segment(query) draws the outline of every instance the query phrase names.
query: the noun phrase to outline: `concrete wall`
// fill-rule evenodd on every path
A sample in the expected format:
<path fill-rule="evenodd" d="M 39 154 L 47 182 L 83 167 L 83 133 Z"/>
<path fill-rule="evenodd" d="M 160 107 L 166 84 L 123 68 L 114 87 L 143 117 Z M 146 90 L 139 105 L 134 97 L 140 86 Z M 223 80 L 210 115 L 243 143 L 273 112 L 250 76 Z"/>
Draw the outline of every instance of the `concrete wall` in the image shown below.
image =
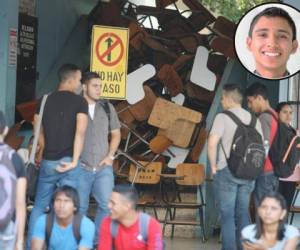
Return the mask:
<path fill-rule="evenodd" d="M 18 7 L 19 1 L 17 0 L 1 0 L 0 5 L 0 32 L 1 36 L 0 43 L 0 109 L 5 113 L 8 124 L 13 124 L 14 120 L 15 104 L 16 74 L 16 65 L 9 65 L 9 33 L 11 29 L 18 30 L 18 14 L 17 16 L 19 5 Z"/>
<path fill-rule="evenodd" d="M 37 70 L 39 73 L 39 78 L 37 82 L 36 88 L 36 92 L 39 92 L 47 78 L 51 69 L 62 52 L 62 49 L 66 41 L 78 19 L 79 15 L 76 10 L 73 4 L 73 1 L 65 0 L 50 0 L 52 1 L 37 0 L 37 9 L 36 11 L 38 19 L 38 47 L 37 66 Z"/>

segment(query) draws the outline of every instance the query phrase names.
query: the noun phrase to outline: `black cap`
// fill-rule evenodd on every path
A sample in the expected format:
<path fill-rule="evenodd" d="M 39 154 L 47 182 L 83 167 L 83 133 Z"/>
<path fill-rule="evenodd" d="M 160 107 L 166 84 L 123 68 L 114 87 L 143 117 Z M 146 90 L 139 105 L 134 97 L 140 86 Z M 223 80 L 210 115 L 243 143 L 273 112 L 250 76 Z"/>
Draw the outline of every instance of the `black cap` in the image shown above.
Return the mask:
<path fill-rule="evenodd" d="M 3 132 L 5 127 L 6 127 L 6 123 L 4 115 L 2 111 L 0 109 L 0 133 L 2 133 Z"/>

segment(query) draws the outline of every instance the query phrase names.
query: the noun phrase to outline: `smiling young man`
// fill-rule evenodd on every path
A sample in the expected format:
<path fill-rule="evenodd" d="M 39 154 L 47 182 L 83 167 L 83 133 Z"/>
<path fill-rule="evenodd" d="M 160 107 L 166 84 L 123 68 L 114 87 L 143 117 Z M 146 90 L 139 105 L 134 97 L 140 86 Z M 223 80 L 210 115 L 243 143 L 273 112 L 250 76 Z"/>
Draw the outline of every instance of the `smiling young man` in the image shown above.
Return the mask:
<path fill-rule="evenodd" d="M 256 67 L 254 73 L 265 78 L 272 79 L 284 78 L 290 74 L 287 69 L 287 62 L 291 54 L 294 54 L 297 50 L 298 46 L 298 42 L 296 39 L 296 27 L 294 21 L 286 11 L 280 8 L 275 7 L 271 7 L 264 10 L 254 17 L 250 25 L 249 33 L 247 39 L 247 46 L 254 56 Z"/>
<path fill-rule="evenodd" d="M 76 189 L 69 186 L 60 186 L 55 192 L 52 199 L 52 207 L 50 213 L 54 213 L 52 217 L 45 214 L 39 217 L 34 227 L 33 235 L 32 239 L 31 250 L 42 250 L 46 246 L 47 249 L 56 250 L 87 250 L 93 248 L 93 240 L 95 227 L 91 220 L 84 216 L 79 218 L 81 218 L 79 223 L 75 223 L 75 221 L 78 217 L 79 198 Z M 80 228 L 75 229 L 75 224 Z M 75 235 L 78 230 L 78 236 Z M 48 226 L 51 222 L 52 226 Z"/>
<path fill-rule="evenodd" d="M 127 184 L 122 184 L 114 187 L 113 191 L 108 204 L 110 211 L 110 215 L 104 219 L 100 229 L 101 233 L 99 239 L 98 250 L 142 250 L 162 250 L 163 248 L 162 233 L 160 223 L 145 213 L 141 213 L 136 210 L 136 205 L 138 198 L 137 190 L 131 185 Z"/>

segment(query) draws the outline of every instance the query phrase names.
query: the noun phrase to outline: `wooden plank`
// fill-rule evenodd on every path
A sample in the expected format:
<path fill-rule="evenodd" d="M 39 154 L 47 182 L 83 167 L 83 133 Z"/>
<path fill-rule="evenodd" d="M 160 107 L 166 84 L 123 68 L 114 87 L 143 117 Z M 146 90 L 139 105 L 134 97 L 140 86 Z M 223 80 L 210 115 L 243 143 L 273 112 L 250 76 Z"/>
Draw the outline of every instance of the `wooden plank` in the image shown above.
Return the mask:
<path fill-rule="evenodd" d="M 184 148 L 188 147 L 191 138 L 196 124 L 200 122 L 202 118 L 202 114 L 201 113 L 188 108 L 184 107 L 161 98 L 157 98 L 152 111 L 148 120 L 148 123 L 159 128 L 158 134 L 163 135 L 167 137 L 173 141 L 173 145 Z"/>

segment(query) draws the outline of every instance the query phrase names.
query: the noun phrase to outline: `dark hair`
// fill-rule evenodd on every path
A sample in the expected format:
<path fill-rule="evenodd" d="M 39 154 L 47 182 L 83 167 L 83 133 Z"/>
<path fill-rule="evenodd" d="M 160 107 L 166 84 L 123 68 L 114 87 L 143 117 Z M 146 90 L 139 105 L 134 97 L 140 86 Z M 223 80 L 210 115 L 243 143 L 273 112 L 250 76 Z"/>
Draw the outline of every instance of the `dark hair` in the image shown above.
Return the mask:
<path fill-rule="evenodd" d="M 76 207 L 75 215 L 78 212 L 80 204 L 79 201 L 79 197 L 78 193 L 76 189 L 70 186 L 64 185 L 59 187 L 55 190 L 55 191 L 52 197 L 52 207 L 53 207 L 55 200 L 58 195 L 62 193 L 66 195 L 68 197 L 72 199 L 75 209 Z"/>
<path fill-rule="evenodd" d="M 282 9 L 277 7 L 270 7 L 263 10 L 263 11 L 259 13 L 253 18 L 251 22 L 249 31 L 248 36 L 251 37 L 252 37 L 252 35 L 254 27 L 260 18 L 264 16 L 265 17 L 269 18 L 274 17 L 280 17 L 286 20 L 291 28 L 292 30 L 293 35 L 292 40 L 296 40 L 296 27 L 295 23 L 289 14 L 289 13 Z"/>
<path fill-rule="evenodd" d="M 82 76 L 81 81 L 82 84 L 86 84 L 92 79 L 100 79 L 100 77 L 98 73 L 94 72 L 84 72 Z"/>
<path fill-rule="evenodd" d="M 4 115 L 4 114 L 0 109 L 0 134 L 2 134 L 3 133 L 6 126 L 7 126 L 6 123 Z"/>
<path fill-rule="evenodd" d="M 67 80 L 71 77 L 74 76 L 72 75 L 78 71 L 80 71 L 80 68 L 77 66 L 73 64 L 65 64 L 63 65 L 62 65 L 58 71 L 58 75 L 60 83 L 61 82 L 63 82 Z"/>
<path fill-rule="evenodd" d="M 264 195 L 263 196 L 260 200 L 258 206 L 259 207 L 266 198 L 272 198 L 279 202 L 280 205 L 283 210 L 287 210 L 287 206 L 286 201 L 282 195 L 280 193 L 276 192 L 271 192 Z M 283 219 L 279 221 L 279 224 L 277 232 L 277 240 L 281 241 L 284 237 L 285 229 L 285 218 L 283 218 Z M 261 238 L 261 235 L 264 234 L 262 224 L 263 226 L 263 222 L 259 216 L 257 217 L 256 226 L 256 233 L 255 238 L 257 239 Z"/>
<path fill-rule="evenodd" d="M 281 103 L 277 103 L 279 104 L 277 105 L 275 110 L 276 110 L 277 113 L 281 113 L 280 112 L 283 108 L 285 106 L 290 106 L 291 108 L 291 104 L 288 102 L 279 102 Z"/>
<path fill-rule="evenodd" d="M 127 184 L 118 184 L 120 185 L 116 185 L 113 189 L 113 192 L 119 193 L 120 194 L 130 202 L 132 203 L 134 208 L 135 208 L 138 200 L 138 195 L 137 191 L 134 186 Z"/>
<path fill-rule="evenodd" d="M 268 92 L 266 86 L 258 82 L 254 82 L 254 83 L 247 87 L 245 92 L 245 96 L 248 97 L 254 97 L 261 96 L 263 99 L 268 100 Z"/>

